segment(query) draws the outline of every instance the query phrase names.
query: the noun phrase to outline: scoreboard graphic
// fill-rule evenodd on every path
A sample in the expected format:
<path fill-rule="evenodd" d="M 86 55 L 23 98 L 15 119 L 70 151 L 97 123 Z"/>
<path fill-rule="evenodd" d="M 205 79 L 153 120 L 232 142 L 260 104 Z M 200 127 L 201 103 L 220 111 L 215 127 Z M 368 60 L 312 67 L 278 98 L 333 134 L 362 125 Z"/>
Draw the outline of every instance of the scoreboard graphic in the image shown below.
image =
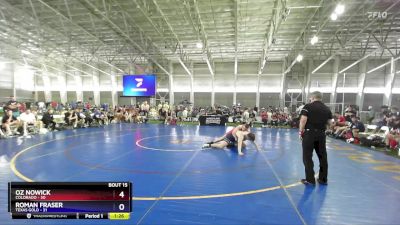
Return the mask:
<path fill-rule="evenodd" d="M 13 219 L 129 219 L 132 208 L 132 184 L 129 182 L 32 182 L 9 182 L 8 192 L 9 204 L 8 211 L 10 212 Z"/>

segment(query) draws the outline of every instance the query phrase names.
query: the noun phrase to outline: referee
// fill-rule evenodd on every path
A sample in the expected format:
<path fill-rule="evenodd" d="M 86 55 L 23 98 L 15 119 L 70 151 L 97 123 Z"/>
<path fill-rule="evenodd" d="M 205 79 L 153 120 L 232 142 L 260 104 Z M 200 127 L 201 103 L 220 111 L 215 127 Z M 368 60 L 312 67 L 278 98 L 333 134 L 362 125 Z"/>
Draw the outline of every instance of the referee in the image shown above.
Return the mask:
<path fill-rule="evenodd" d="M 301 180 L 302 183 L 308 185 L 308 184 L 315 185 L 314 170 L 314 164 L 312 158 L 314 148 L 316 152 L 320 163 L 319 177 L 317 180 L 320 184 L 327 185 L 328 165 L 326 147 L 326 140 L 325 131 L 328 124 L 331 124 L 332 114 L 329 108 L 321 102 L 322 98 L 322 93 L 317 91 L 311 93 L 310 99 L 310 103 L 305 105 L 301 111 L 301 115 L 299 127 L 299 136 L 302 141 L 303 155 L 303 161 L 305 169 L 306 178 Z"/>

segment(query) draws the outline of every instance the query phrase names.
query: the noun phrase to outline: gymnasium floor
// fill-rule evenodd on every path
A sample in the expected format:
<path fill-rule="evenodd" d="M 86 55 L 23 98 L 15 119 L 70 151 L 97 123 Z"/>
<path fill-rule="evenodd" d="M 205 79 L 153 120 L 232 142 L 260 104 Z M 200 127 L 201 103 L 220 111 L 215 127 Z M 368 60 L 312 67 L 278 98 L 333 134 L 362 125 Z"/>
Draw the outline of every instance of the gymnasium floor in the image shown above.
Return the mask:
<path fill-rule="evenodd" d="M 1 161 L 0 166 L 0 224 L 172 224 L 374 224 L 400 224 L 400 160 L 358 146 L 350 145 L 340 141 L 328 139 L 329 175 L 329 185 L 310 187 L 297 183 L 304 175 L 300 144 L 296 130 L 257 128 L 253 129 L 258 140 L 262 140 L 262 152 L 258 152 L 250 145 L 245 151 L 245 156 L 238 156 L 235 150 L 202 150 L 201 146 L 205 142 L 223 134 L 227 128 L 222 127 L 175 126 L 153 125 L 114 124 L 103 128 L 91 128 L 50 133 L 45 135 L 38 135 L 31 138 L 17 138 L 0 140 Z M 133 211 L 130 221 L 46 220 L 11 220 L 7 208 L 7 181 L 132 181 L 134 185 L 134 196 Z"/>

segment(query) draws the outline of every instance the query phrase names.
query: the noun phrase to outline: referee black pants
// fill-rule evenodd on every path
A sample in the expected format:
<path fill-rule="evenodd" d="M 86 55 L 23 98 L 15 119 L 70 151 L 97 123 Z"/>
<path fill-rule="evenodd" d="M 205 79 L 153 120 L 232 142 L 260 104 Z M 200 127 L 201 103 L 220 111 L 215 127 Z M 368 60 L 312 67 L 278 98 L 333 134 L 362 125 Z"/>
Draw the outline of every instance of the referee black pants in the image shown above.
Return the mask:
<path fill-rule="evenodd" d="M 314 164 L 312 159 L 313 153 L 314 148 L 319 160 L 320 166 L 319 175 L 319 179 L 324 182 L 327 182 L 328 168 L 327 154 L 326 147 L 326 136 L 324 130 L 306 130 L 303 139 L 302 143 L 303 153 L 303 162 L 305 167 L 306 179 L 308 182 L 315 183 L 314 172 Z"/>

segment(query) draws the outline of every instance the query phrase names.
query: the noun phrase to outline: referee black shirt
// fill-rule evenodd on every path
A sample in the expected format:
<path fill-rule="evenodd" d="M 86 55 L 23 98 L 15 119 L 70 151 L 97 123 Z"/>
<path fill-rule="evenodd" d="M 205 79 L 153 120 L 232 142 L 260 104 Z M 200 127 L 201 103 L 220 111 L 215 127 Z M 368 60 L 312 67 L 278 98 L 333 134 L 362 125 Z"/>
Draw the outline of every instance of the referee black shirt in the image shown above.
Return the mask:
<path fill-rule="evenodd" d="M 305 129 L 311 129 L 326 130 L 327 121 L 332 118 L 332 113 L 328 107 L 320 101 L 315 101 L 313 102 L 305 105 L 301 111 L 301 115 L 307 116 L 307 121 L 305 127 Z"/>

